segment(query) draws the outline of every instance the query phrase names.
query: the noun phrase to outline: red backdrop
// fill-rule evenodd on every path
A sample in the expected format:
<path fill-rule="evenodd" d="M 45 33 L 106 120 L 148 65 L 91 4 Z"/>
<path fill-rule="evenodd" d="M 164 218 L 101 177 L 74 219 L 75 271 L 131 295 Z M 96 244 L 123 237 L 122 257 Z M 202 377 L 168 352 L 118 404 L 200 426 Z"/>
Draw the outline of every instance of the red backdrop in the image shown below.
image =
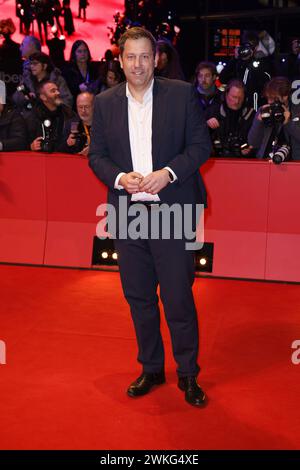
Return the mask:
<path fill-rule="evenodd" d="M 214 261 L 212 275 L 219 276 L 273 280 L 300 281 L 300 222 L 298 205 L 300 200 L 300 165 L 292 162 L 276 166 L 266 161 L 224 159 L 211 160 L 206 163 L 202 171 L 208 192 L 209 207 L 205 212 L 205 242 L 214 242 Z M 2 153 L 0 157 L 0 262 L 38 264 L 79 267 L 91 267 L 92 247 L 97 223 L 96 208 L 106 200 L 106 189 L 97 179 L 89 168 L 87 160 L 79 156 L 36 154 L 21 152 L 16 154 Z"/>

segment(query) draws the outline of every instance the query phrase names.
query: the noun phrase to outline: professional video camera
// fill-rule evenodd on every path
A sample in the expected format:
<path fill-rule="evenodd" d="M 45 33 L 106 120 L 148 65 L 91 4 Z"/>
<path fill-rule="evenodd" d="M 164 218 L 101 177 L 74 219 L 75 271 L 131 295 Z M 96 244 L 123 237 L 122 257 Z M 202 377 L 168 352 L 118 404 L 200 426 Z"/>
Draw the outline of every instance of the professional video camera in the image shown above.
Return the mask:
<path fill-rule="evenodd" d="M 285 119 L 284 114 L 284 108 L 282 104 L 279 100 L 275 100 L 272 104 L 263 106 L 263 107 L 260 111 L 261 117 L 263 121 L 266 126 L 272 126 L 283 123 Z"/>
<path fill-rule="evenodd" d="M 239 48 L 237 49 L 238 53 L 238 58 L 242 60 L 246 60 L 250 59 L 253 55 L 255 47 L 250 43 L 246 42 L 237 47 Z"/>
<path fill-rule="evenodd" d="M 213 140 L 213 146 L 216 156 L 221 157 L 243 157 L 242 150 L 248 148 L 249 146 L 247 142 L 243 141 L 243 139 L 237 135 L 229 135 L 226 140 L 226 142 L 222 142 L 221 138 L 217 138 Z"/>
<path fill-rule="evenodd" d="M 42 152 L 51 153 L 54 151 L 54 140 L 52 134 L 52 123 L 49 119 L 45 119 L 42 124 L 43 136 L 41 143 L 41 150 Z"/>

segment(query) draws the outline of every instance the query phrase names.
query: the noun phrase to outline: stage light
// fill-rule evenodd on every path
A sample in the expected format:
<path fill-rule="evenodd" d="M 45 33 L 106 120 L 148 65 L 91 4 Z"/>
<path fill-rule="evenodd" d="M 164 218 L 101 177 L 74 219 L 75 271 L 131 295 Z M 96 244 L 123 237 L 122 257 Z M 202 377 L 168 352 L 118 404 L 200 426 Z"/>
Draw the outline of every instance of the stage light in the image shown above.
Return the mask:
<path fill-rule="evenodd" d="M 199 250 L 195 250 L 195 271 L 198 272 L 208 272 L 212 273 L 213 269 L 213 258 L 214 244 L 212 243 L 204 243 L 203 247 Z"/>
<path fill-rule="evenodd" d="M 98 237 L 94 237 L 93 249 L 92 258 L 92 266 L 117 266 L 117 261 L 118 257 L 117 253 L 115 249 L 113 240 L 108 238 L 104 239 L 99 239 Z"/>
<path fill-rule="evenodd" d="M 114 240 L 109 238 L 104 239 L 100 239 L 95 236 L 93 243 L 92 266 L 96 266 L 110 268 L 116 271 L 118 264 L 118 254 L 115 249 L 114 244 Z M 205 272 L 212 273 L 213 267 L 213 253 L 214 247 L 213 243 L 204 243 L 203 247 L 199 250 L 195 250 L 195 272 Z"/>

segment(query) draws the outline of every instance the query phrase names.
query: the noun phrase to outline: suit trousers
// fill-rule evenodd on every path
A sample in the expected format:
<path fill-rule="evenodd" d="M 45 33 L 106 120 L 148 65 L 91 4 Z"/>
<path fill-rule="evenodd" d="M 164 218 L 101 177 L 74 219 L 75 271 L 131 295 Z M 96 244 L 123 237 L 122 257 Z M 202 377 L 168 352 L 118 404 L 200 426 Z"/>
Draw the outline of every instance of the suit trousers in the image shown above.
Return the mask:
<path fill-rule="evenodd" d="M 164 368 L 164 348 L 160 328 L 160 315 L 157 290 L 159 284 L 160 295 L 171 337 L 173 353 L 177 366 L 177 373 L 179 377 L 190 376 L 196 376 L 200 370 L 197 363 L 199 342 L 197 314 L 192 291 L 192 287 L 194 280 L 194 252 L 185 249 L 185 239 L 153 239 L 149 237 L 145 239 L 115 239 L 115 247 L 118 253 L 118 261 L 123 291 L 130 308 L 136 334 L 138 346 L 138 361 L 143 365 L 143 372 L 150 373 L 158 372 Z"/>

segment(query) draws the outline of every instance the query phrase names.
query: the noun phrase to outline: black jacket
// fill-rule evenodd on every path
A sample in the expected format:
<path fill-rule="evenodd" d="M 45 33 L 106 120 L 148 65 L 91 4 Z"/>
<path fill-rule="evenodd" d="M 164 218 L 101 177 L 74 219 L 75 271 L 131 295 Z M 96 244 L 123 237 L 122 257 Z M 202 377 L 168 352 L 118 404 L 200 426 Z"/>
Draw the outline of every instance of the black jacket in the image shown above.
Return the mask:
<path fill-rule="evenodd" d="M 31 111 L 25 111 L 23 115 L 26 121 L 28 132 L 29 142 L 32 143 L 36 138 L 44 135 L 43 124 L 45 120 L 50 120 L 51 122 L 50 132 L 53 151 L 60 152 L 66 152 L 66 145 L 64 138 L 66 131 L 66 127 L 69 120 L 74 119 L 76 116 L 72 109 L 64 105 L 59 106 L 57 110 L 54 112 L 49 111 L 38 99 Z"/>
<path fill-rule="evenodd" d="M 282 126 L 282 130 L 284 141 L 280 143 L 287 143 L 290 147 L 290 152 L 289 159 L 300 161 L 300 105 L 290 103 L 290 110 L 291 114 L 289 122 Z M 274 137 L 272 133 L 272 127 L 268 127 L 264 125 L 263 121 L 259 120 L 258 117 L 260 111 L 258 111 L 251 127 L 249 134 L 249 142 L 253 147 L 257 149 L 257 158 L 267 158 L 269 157 L 268 153 L 271 148 L 270 146 Z"/>
<path fill-rule="evenodd" d="M 220 75 L 220 81 L 226 85 L 231 79 L 239 79 L 244 83 L 246 90 L 246 96 L 248 101 L 248 105 L 256 110 L 265 102 L 262 95 L 264 86 L 270 79 L 273 74 L 273 65 L 269 57 L 263 57 L 263 58 L 246 61 L 233 58 L 222 71 Z"/>
<path fill-rule="evenodd" d="M 222 103 L 213 105 L 208 111 L 207 119 L 214 117 L 219 121 L 220 127 L 211 131 L 211 136 L 216 154 L 217 150 L 215 142 L 220 140 L 220 156 L 234 156 L 238 157 L 242 154 L 237 150 L 237 145 L 248 144 L 248 134 L 252 124 L 256 112 L 251 108 L 244 105 L 239 111 L 233 111 L 227 108 L 226 101 Z M 233 153 L 235 148 L 237 153 Z"/>
<path fill-rule="evenodd" d="M 88 138 L 85 132 L 84 126 L 82 121 L 80 120 L 78 116 L 77 116 L 72 119 L 67 121 L 64 131 L 64 138 L 65 146 L 63 151 L 66 153 L 70 153 L 75 154 L 81 152 L 88 144 Z M 66 143 L 69 136 L 71 132 L 72 124 L 74 122 L 78 123 L 78 132 L 76 142 L 74 146 L 68 146 Z"/>
<path fill-rule="evenodd" d="M 210 110 L 216 105 L 217 105 L 221 104 L 223 95 L 222 91 L 220 91 L 217 87 L 214 94 L 209 96 L 206 95 L 200 92 L 198 88 L 196 86 L 196 90 L 200 106 L 204 113 L 205 120 L 209 119 L 210 114 Z"/>
<path fill-rule="evenodd" d="M 17 111 L 10 107 L 6 105 L 0 117 L 0 141 L 2 144 L 2 151 L 13 151 L 26 150 L 28 147 L 27 135 L 26 126 L 25 122 L 23 118 Z"/>

